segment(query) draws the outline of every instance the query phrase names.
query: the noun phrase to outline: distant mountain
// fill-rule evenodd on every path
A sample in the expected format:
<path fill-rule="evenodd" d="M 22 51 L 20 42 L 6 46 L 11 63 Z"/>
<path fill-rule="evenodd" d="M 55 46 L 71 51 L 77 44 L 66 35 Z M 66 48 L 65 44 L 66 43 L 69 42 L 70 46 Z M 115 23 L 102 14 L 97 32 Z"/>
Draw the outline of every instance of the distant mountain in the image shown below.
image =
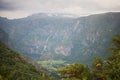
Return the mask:
<path fill-rule="evenodd" d="M 36 65 L 34 65 L 33 61 L 29 61 L 29 59 L 27 59 L 27 58 L 12 50 L 7 47 L 0 41 L 0 80 L 54 80 L 54 78 L 46 73 L 44 70 L 40 69 L 40 67 Z"/>
<path fill-rule="evenodd" d="M 103 59 L 107 56 L 109 52 L 108 49 L 110 45 L 111 47 L 111 39 L 116 35 L 120 34 L 120 13 L 107 13 L 103 14 L 98 14 L 85 17 L 78 18 L 77 21 L 76 25 L 76 29 L 73 34 L 72 38 L 72 42 L 73 46 L 71 49 L 71 55 L 69 55 L 68 61 L 75 62 L 80 62 L 80 61 L 84 63 L 88 63 L 92 61 L 94 57 L 98 56 L 103 58 Z"/>
<path fill-rule="evenodd" d="M 57 14 L 47 14 L 43 13 L 37 14 L 32 15 L 25 18 L 17 19 L 10 20 L 5 18 L 0 18 L 0 29 L 2 29 L 9 37 L 9 44 L 8 44 L 11 48 L 16 50 L 28 56 L 29 56 L 35 60 L 61 60 L 61 59 L 67 62 L 68 63 L 75 63 L 79 62 L 87 64 L 87 63 L 91 62 L 93 57 L 98 56 L 102 56 L 104 59 L 108 54 L 108 53 L 106 49 L 111 45 L 110 42 L 111 38 L 116 35 L 120 33 L 120 12 L 115 12 L 117 13 L 111 13 L 99 14 L 82 17 L 77 18 L 71 15 Z"/>

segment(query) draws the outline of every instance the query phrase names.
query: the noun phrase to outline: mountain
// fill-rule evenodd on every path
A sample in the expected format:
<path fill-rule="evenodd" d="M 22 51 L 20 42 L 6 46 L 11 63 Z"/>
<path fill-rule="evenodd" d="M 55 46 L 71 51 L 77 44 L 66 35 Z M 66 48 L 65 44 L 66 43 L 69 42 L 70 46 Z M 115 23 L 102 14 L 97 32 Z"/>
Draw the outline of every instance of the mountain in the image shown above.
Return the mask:
<path fill-rule="evenodd" d="M 71 55 L 69 57 L 68 61 L 75 62 L 80 62 L 80 61 L 84 63 L 88 63 L 92 61 L 94 57 L 98 56 L 103 58 L 104 59 L 109 55 L 109 51 L 107 50 L 111 44 L 110 42 L 111 42 L 112 37 L 113 37 L 118 34 L 120 34 L 120 22 L 119 24 L 120 18 L 120 13 L 107 13 L 103 14 L 98 14 L 85 17 L 84 17 L 77 19 L 77 23 L 76 25 L 77 27 L 75 31 L 73 36 L 72 41 L 73 46 L 71 50 Z"/>
<path fill-rule="evenodd" d="M 54 78 L 46 73 L 43 69 L 40 69 L 40 67 L 36 65 L 35 64 L 33 61 L 29 61 L 31 60 L 27 58 L 22 55 L 21 55 L 18 53 L 10 49 L 6 46 L 0 41 L 0 80 L 34 80 L 32 79 L 37 80 L 54 80 Z"/>
<path fill-rule="evenodd" d="M 35 60 L 42 60 L 46 61 L 51 60 L 51 61 L 56 60 L 62 60 L 66 62 L 66 64 L 73 63 L 78 63 L 80 62 L 86 64 L 91 62 L 93 58 L 94 57 L 98 56 L 102 56 L 104 58 L 103 59 L 107 56 L 109 52 L 106 49 L 111 45 L 110 41 L 113 36 L 119 34 L 120 34 L 120 22 L 119 24 L 120 18 L 120 13 L 118 12 L 109 12 L 111 13 L 97 14 L 88 16 L 78 17 L 73 17 L 75 16 L 69 17 L 72 15 L 56 14 L 50 14 L 44 13 L 36 14 L 23 18 L 10 20 L 6 18 L 0 18 L 0 29 L 2 29 L 9 36 L 8 39 L 9 44 L 8 45 L 9 47 L 30 57 Z M 7 43 L 6 41 L 3 42 Z"/>

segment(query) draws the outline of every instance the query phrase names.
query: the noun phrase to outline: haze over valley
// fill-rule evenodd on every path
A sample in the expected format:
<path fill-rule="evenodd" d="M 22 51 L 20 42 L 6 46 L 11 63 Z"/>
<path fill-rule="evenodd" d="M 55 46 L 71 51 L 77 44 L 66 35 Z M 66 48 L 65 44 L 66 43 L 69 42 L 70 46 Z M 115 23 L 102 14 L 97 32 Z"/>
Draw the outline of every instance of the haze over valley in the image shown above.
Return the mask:
<path fill-rule="evenodd" d="M 0 80 L 120 80 L 120 22 L 120 0 L 99 0 L 101 1 L 95 0 L 30 0 L 32 1 L 24 0 L 0 0 Z"/>
<path fill-rule="evenodd" d="M 6 18 L 1 17 L 0 20 L 0 29 L 2 34 L 1 35 L 1 40 L 6 43 L 9 47 L 27 56 L 28 56 L 34 60 L 39 62 L 39 60 L 42 61 L 64 61 L 62 62 L 66 64 L 77 63 L 82 63 L 87 64 L 89 65 L 92 61 L 94 57 L 98 56 L 103 58 L 104 59 L 108 54 L 109 56 L 107 49 L 111 44 L 110 39 L 114 36 L 118 34 L 119 34 L 120 30 L 119 25 L 120 27 L 120 13 L 118 12 L 114 13 L 110 12 L 111 13 L 98 14 L 82 17 L 72 17 L 75 15 L 65 14 L 41 13 L 32 15 L 24 18 L 11 20 Z"/>

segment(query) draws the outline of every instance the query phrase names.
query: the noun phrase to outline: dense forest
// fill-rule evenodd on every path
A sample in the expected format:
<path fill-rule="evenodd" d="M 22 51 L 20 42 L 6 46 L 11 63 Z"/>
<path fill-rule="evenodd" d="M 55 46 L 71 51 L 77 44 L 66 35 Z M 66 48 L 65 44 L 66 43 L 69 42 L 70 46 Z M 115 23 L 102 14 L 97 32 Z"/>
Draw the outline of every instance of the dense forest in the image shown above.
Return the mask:
<path fill-rule="evenodd" d="M 14 51 L 10 49 L 6 46 L 0 41 L 0 80 L 54 80 L 54 78 L 48 73 L 39 67 L 36 63 L 36 66 L 35 63 L 31 60 L 27 58 L 22 55 L 21 55 L 17 52 Z"/>
<path fill-rule="evenodd" d="M 112 39 L 112 43 L 113 43 L 111 47 L 108 49 L 110 49 L 112 54 L 109 55 L 106 60 L 103 61 L 100 57 L 98 57 L 94 58 L 94 60 L 91 68 L 87 68 L 89 67 L 82 64 L 74 64 L 66 66 L 62 68 L 59 68 L 58 71 L 60 74 L 60 75 L 63 79 L 64 80 L 120 80 L 120 35 L 118 35 L 118 36 Z"/>
<path fill-rule="evenodd" d="M 112 44 L 110 48 L 108 49 L 112 52 L 111 53 L 106 59 L 107 60 L 103 60 L 99 57 L 94 58 L 94 60 L 92 64 L 92 67 L 88 67 L 87 65 L 79 64 L 71 64 L 64 67 L 58 69 L 58 73 L 62 80 L 120 80 L 120 34 L 112 39 Z M 52 75 L 49 75 L 51 74 L 44 71 L 44 70 L 34 64 L 28 59 L 16 52 L 12 50 L 7 47 L 1 42 L 0 43 L 0 80 L 59 80 L 52 77 Z"/>

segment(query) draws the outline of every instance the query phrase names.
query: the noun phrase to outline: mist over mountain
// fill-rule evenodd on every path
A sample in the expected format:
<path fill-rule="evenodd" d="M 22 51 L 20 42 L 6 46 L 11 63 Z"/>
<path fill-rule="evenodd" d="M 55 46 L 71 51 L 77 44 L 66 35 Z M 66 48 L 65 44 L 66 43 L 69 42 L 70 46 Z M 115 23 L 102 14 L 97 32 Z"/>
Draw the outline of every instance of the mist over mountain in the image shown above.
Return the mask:
<path fill-rule="evenodd" d="M 106 49 L 111 45 L 110 42 L 111 38 L 116 35 L 120 33 L 120 12 L 115 12 L 117 13 L 109 13 L 99 14 L 76 18 L 76 17 L 71 15 L 57 14 L 48 14 L 42 13 L 33 15 L 23 18 L 10 20 L 6 18 L 0 18 L 0 39 L 13 49 L 22 53 L 30 57 L 35 60 L 63 60 L 67 62 L 68 63 L 76 63 L 80 62 L 86 64 L 92 61 L 93 57 L 98 56 L 102 56 L 104 59 L 108 54 L 106 53 L 108 53 Z M 2 35 L 6 35 L 7 36 L 2 36 Z"/>

